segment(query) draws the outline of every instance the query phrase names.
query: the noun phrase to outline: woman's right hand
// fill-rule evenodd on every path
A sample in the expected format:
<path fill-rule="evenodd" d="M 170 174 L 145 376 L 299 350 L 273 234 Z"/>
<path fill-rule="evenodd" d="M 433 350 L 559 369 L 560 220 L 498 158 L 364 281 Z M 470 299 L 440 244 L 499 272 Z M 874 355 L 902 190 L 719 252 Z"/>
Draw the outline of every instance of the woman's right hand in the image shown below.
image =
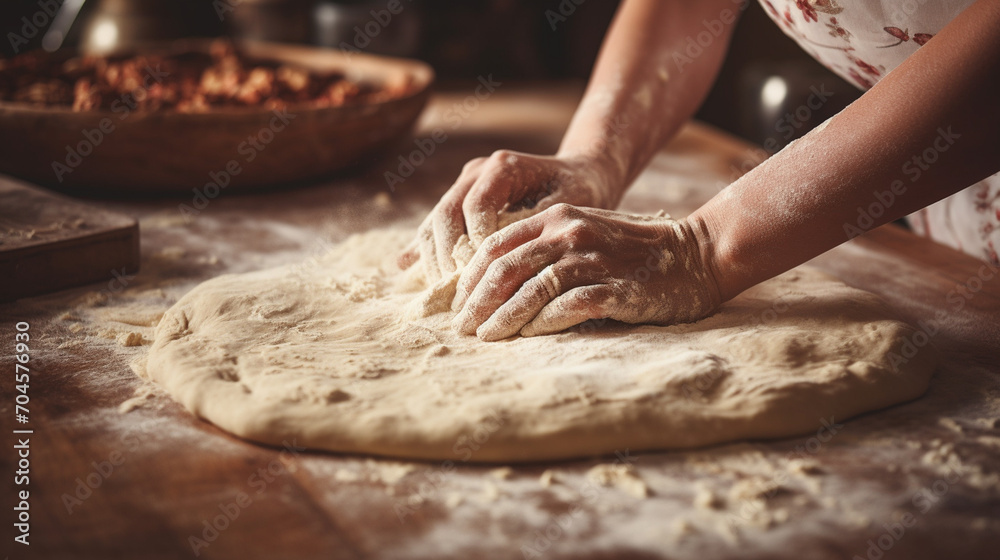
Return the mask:
<path fill-rule="evenodd" d="M 429 280 L 433 282 L 457 269 L 451 254 L 461 235 L 468 234 L 472 247 L 476 248 L 489 236 L 508 223 L 531 216 L 558 203 L 565 203 L 577 206 L 610 209 L 617 205 L 624 187 L 621 174 L 608 162 L 587 156 L 569 157 L 543 156 L 500 150 L 485 158 L 477 158 L 467 163 L 456 181 L 419 227 L 416 238 L 399 257 L 399 266 L 405 269 L 420 260 Z"/>

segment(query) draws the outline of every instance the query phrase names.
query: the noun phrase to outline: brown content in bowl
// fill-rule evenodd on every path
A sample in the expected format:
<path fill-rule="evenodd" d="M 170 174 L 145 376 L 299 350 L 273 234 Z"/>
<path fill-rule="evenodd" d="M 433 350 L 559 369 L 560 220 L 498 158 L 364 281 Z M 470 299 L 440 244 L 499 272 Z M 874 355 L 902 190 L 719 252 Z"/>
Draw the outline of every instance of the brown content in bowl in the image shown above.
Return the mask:
<path fill-rule="evenodd" d="M 203 112 L 222 107 L 263 107 L 269 109 L 283 109 L 291 106 L 313 108 L 336 107 L 352 103 L 377 103 L 405 95 L 409 89 L 409 82 L 383 86 L 350 80 L 339 72 L 318 73 L 302 67 L 250 58 L 228 41 L 220 40 L 212 43 L 208 52 L 189 51 L 163 55 L 121 55 L 109 56 L 87 55 L 65 59 L 42 52 L 31 52 L 6 60 L 0 59 L 0 101 L 37 105 L 72 107 L 73 111 L 122 110 L 152 111 Z"/>
<path fill-rule="evenodd" d="M 98 57 L 67 50 L 49 54 L 35 53 L 0 62 L 0 172 L 74 193 L 190 193 L 213 181 L 216 174 L 235 165 L 247 172 L 231 173 L 226 192 L 314 181 L 346 169 L 375 162 L 379 153 L 408 133 L 427 101 L 434 71 L 420 61 L 296 45 L 243 41 L 232 44 L 215 40 L 187 39 L 169 43 L 149 44 L 127 53 Z M 241 147 L 266 135 L 250 154 Z"/>

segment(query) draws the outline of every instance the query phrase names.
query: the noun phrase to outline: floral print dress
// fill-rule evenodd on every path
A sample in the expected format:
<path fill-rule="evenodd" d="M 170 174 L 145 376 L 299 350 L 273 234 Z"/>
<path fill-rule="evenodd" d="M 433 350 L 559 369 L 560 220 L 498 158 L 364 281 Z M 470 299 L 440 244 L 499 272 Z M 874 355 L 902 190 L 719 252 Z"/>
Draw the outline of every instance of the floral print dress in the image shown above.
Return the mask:
<path fill-rule="evenodd" d="M 927 42 L 965 8 L 972 4 L 972 0 L 761 0 L 767 14 L 808 53 L 831 70 L 863 90 L 868 89 Z M 909 222 L 917 233 L 995 264 L 1000 264 L 1000 173 L 909 216 Z"/>

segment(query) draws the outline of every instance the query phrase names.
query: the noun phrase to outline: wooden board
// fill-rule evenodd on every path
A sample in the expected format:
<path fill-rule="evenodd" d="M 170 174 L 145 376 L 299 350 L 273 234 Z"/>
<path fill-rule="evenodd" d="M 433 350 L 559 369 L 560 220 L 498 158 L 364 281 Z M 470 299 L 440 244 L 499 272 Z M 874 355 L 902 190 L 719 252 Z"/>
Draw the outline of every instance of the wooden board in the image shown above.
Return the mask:
<path fill-rule="evenodd" d="M 149 340 L 158 315 L 199 282 L 217 275 L 303 261 L 350 234 L 378 225 L 416 226 L 468 159 L 502 148 L 552 154 L 573 110 L 580 89 L 520 89 L 512 85 L 487 100 L 459 126 L 451 129 L 444 115 L 470 92 L 439 96 L 430 106 L 419 135 L 443 125 L 450 139 L 391 195 L 382 177 L 394 156 L 359 175 L 283 193 L 221 197 L 192 221 L 182 220 L 173 200 L 119 203 L 116 207 L 139 216 L 143 235 L 142 272 L 120 293 L 94 298 L 100 285 L 0 306 L 0 348 L 13 349 L 15 320 L 31 323 L 31 395 L 31 554 L 13 548 L 11 558 L 206 558 L 213 559 L 458 558 L 523 559 L 670 558 L 865 559 L 872 542 L 886 544 L 883 559 L 994 558 L 1000 543 L 1000 485 L 997 481 L 1000 404 L 1000 280 L 989 281 L 959 310 L 949 305 L 948 292 L 978 273 L 980 262 L 892 227 L 879 229 L 817 259 L 814 263 L 854 285 L 881 294 L 902 317 L 914 323 L 947 313 L 932 338 L 943 359 L 927 394 L 916 401 L 853 419 L 824 442 L 813 436 L 725 445 L 699 450 L 635 455 L 624 450 L 652 494 L 641 499 L 613 487 L 596 486 L 586 474 L 594 465 L 615 463 L 615 456 L 539 465 L 513 465 L 509 473 L 463 461 L 414 463 L 265 447 L 238 440 L 199 420 L 157 391 L 128 413 L 118 407 L 147 386 L 130 370 L 146 349 L 122 345 L 130 332 Z M 692 125 L 658 157 L 626 197 L 625 208 L 650 212 L 662 208 L 681 216 L 713 194 L 748 155 L 749 146 L 703 126 Z M 9 474 L 13 441 L 9 435 L 1 469 Z M 7 384 L 0 415 L 14 415 Z M 539 478 L 547 470 L 555 473 L 554 483 L 544 486 Z M 904 513 L 915 521 L 899 532 Z M 11 478 L 5 474 L 4 492 L 13 490 Z"/>
<path fill-rule="evenodd" d="M 86 204 L 0 176 L 0 301 L 36 295 L 102 280 L 111 281 L 137 273 L 139 262 L 139 228 L 136 220 L 128 216 Z"/>

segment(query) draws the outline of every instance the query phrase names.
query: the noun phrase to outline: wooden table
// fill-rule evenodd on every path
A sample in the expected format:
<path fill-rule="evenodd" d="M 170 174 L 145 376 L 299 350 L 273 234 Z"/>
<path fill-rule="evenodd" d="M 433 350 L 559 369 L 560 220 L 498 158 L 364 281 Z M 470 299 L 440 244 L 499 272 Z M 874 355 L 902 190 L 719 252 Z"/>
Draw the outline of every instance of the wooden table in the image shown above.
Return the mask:
<path fill-rule="evenodd" d="M 30 547 L 12 544 L 11 558 L 627 558 L 995 558 L 1000 546 L 1000 279 L 991 278 L 957 310 L 950 291 L 976 277 L 982 263 L 893 227 L 882 228 L 818 258 L 815 264 L 854 285 L 880 294 L 909 322 L 928 321 L 944 310 L 932 338 L 944 361 L 926 395 L 917 401 L 847 421 L 828 442 L 808 437 L 727 445 L 701 450 L 633 455 L 635 468 L 652 492 L 642 499 L 614 487 L 595 486 L 585 472 L 610 458 L 503 468 L 462 463 L 452 471 L 437 463 L 414 463 L 269 448 L 238 440 L 197 419 L 134 374 L 129 365 L 141 357 L 160 313 L 206 278 L 303 260 L 353 232 L 388 223 L 417 224 L 468 159 L 502 148 L 551 154 L 571 114 L 581 88 L 503 86 L 490 98 L 473 103 L 470 90 L 438 95 L 422 120 L 418 138 L 441 126 L 448 138 L 391 194 L 383 175 L 416 146 L 409 140 L 365 169 L 324 184 L 255 194 L 225 193 L 188 221 L 177 210 L 187 199 L 95 202 L 140 218 L 143 269 L 137 276 L 110 276 L 107 283 L 0 306 L 3 354 L 13 354 L 16 321 L 30 322 L 30 422 L 13 426 L 35 430 L 30 436 Z M 722 187 L 751 155 L 749 146 L 706 126 L 689 125 L 640 178 L 623 205 L 628 210 L 684 215 Z M 5 526 L 11 527 L 15 443 L 9 429 L 3 455 Z M 0 413 L 8 427 L 14 415 L 12 376 L 5 373 Z M 549 469 L 555 477 L 549 486 L 539 479 Z"/>

